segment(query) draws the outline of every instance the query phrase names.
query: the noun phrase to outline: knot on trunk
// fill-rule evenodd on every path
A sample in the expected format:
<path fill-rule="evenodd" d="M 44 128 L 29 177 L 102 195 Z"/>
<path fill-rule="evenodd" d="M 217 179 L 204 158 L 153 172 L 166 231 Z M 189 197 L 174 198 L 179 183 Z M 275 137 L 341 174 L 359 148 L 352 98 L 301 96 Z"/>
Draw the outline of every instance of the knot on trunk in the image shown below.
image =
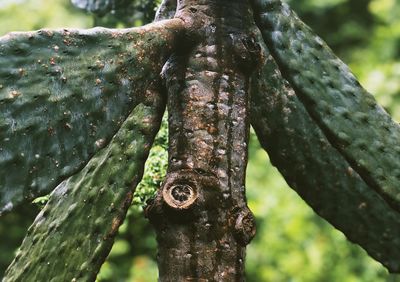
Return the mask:
<path fill-rule="evenodd" d="M 195 177 L 190 174 L 184 173 L 170 173 L 162 187 L 162 196 L 165 203 L 171 208 L 180 210 L 183 209 L 188 209 L 194 204 L 198 197 L 198 193 L 199 189 L 197 181 Z"/>
<path fill-rule="evenodd" d="M 250 74 L 254 71 L 261 66 L 261 62 L 264 62 L 263 57 L 262 50 L 260 45 L 257 41 L 254 35 L 240 34 L 230 34 L 230 38 L 231 40 L 230 44 L 233 51 L 235 63 L 236 63 L 240 70 L 242 72 L 246 74 Z"/>
<path fill-rule="evenodd" d="M 255 220 L 254 216 L 248 207 L 244 207 L 234 211 L 233 217 L 234 231 L 234 235 L 237 241 L 244 246 L 248 245 L 254 237 L 256 233 L 256 227 Z"/>
<path fill-rule="evenodd" d="M 218 187 L 219 183 L 217 178 L 212 174 L 197 170 L 187 169 L 180 169 L 180 170 L 168 173 L 164 182 L 160 188 L 155 199 L 145 208 L 145 215 L 151 219 L 155 220 L 168 214 L 173 213 L 176 220 L 181 217 L 184 219 L 187 217 L 192 217 L 199 209 L 204 208 L 205 203 L 208 207 L 212 207 L 214 208 L 219 205 L 219 192 Z"/>

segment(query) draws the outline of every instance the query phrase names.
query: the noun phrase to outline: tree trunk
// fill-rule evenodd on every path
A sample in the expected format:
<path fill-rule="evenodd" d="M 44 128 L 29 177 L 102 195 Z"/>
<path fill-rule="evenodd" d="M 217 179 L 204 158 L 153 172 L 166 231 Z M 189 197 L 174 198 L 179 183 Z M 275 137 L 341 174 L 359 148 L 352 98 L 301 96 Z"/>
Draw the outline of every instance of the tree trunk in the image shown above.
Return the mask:
<path fill-rule="evenodd" d="M 254 26 L 248 1 L 234 0 L 205 0 L 199 1 L 185 0 L 178 3 L 176 17 L 183 19 L 187 26 L 187 32 L 181 40 L 181 46 L 171 57 L 164 67 L 163 74 L 168 90 L 169 126 L 169 166 L 167 176 L 154 201 L 147 207 L 146 212 L 151 222 L 155 226 L 159 248 L 158 260 L 160 281 L 244 281 L 244 265 L 245 247 L 255 235 L 254 217 L 246 205 L 245 192 L 245 175 L 247 160 L 247 147 L 249 130 L 248 105 L 248 89 L 251 70 L 261 59 L 260 47 L 255 40 L 255 35 L 251 32 Z"/>
<path fill-rule="evenodd" d="M 0 168 L 7 182 L 0 182 L 0 196 L 7 195 L 0 203 L 0 210 L 11 210 L 13 205 L 54 186 L 63 179 L 76 174 L 55 188 L 46 206 L 35 220 L 3 281 L 93 281 L 113 242 L 114 237 L 126 213 L 164 109 L 164 100 L 158 90 L 159 73 L 167 58 L 162 74 L 168 93 L 169 123 L 169 166 L 167 176 L 155 199 L 146 209 L 146 214 L 156 229 L 159 248 L 160 281 L 244 281 L 244 264 L 245 248 L 255 234 L 254 218 L 247 206 L 244 187 L 249 126 L 249 78 L 263 59 L 249 2 L 241 0 L 178 0 L 166 0 L 156 17 L 158 21 L 175 15 L 176 19 L 140 28 L 121 31 L 102 29 L 71 32 L 67 30 L 15 34 L 0 38 L 0 70 L 5 84 L 0 86 L 0 115 L 4 121 L 0 125 L 5 133 L 1 147 Z M 267 56 L 266 64 L 253 82 L 253 123 L 264 147 L 287 181 L 320 214 L 385 265 L 390 271 L 399 272 L 397 240 L 400 231 L 399 156 L 400 126 L 381 109 L 325 44 L 280 0 L 251 0 L 255 16 L 271 56 Z M 28 119 L 26 109 L 36 113 Z M 109 1 L 98 1 L 107 6 Z M 38 190 L 38 179 L 43 188 Z"/>

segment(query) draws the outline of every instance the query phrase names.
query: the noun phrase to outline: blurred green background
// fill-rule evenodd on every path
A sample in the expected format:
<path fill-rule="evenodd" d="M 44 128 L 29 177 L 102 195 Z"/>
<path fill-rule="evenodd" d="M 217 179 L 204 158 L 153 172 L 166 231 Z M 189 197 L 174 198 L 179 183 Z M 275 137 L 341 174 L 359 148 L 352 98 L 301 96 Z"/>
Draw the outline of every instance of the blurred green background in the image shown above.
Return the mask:
<path fill-rule="evenodd" d="M 342 233 L 336 230 L 315 214 L 286 184 L 275 168 L 271 167 L 267 157 L 252 132 L 250 147 L 250 160 L 247 172 L 247 192 L 249 204 L 257 218 L 258 234 L 248 248 L 247 263 L 247 281 L 285 281 L 300 282 L 341 281 L 345 282 L 360 281 L 400 281 L 400 276 L 390 275 L 381 265 L 370 258 L 361 248 L 348 242 Z M 396 119 L 400 121 L 400 3 L 395 0 L 293 0 L 288 1 L 304 21 L 314 29 L 351 68 L 362 83 Z M 132 206 L 125 222 L 121 227 L 114 246 L 98 277 L 98 281 L 116 282 L 121 281 L 149 282 L 157 280 L 156 245 L 153 229 L 143 217 L 141 205 L 154 193 L 154 189 L 160 184 L 165 171 L 167 130 L 164 126 L 158 137 L 147 164 L 146 174 L 137 192 Z M 0 0 L 0 36 L 10 31 L 23 31 L 39 29 L 43 27 L 56 28 L 66 27 L 87 28 L 97 25 L 116 27 L 140 25 L 151 20 L 157 1 L 135 0 L 123 0 L 130 4 L 125 10 L 114 10 L 109 14 L 101 17 L 86 13 L 73 7 L 68 0 Z M 11 260 L 14 252 L 22 240 L 26 230 L 40 208 L 41 200 L 34 204 L 28 205 L 0 219 L 0 277 Z"/>

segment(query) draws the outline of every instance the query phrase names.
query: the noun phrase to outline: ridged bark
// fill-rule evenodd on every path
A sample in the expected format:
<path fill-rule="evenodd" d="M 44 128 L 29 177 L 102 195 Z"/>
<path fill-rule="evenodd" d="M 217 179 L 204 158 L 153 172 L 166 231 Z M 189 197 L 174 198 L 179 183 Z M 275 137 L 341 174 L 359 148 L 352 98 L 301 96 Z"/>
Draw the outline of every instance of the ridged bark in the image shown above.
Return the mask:
<path fill-rule="evenodd" d="M 354 170 L 387 201 L 390 206 L 400 212 L 400 125 L 392 119 L 367 91 L 363 88 L 349 69 L 311 29 L 301 21 L 288 5 L 278 0 L 252 0 L 256 20 L 268 47 L 279 66 L 284 77 L 288 80 L 314 121 L 322 130 L 329 141 L 346 159 Z"/>
<path fill-rule="evenodd" d="M 262 60 L 261 52 L 249 2 L 240 0 L 179 0 L 164 0 L 155 20 L 171 18 L 177 10 L 176 19 L 138 29 L 110 30 L 41 32 L 15 35 L 0 39 L 0 140 L 5 140 L 0 146 L 0 177 L 6 179 L 0 190 L 0 209 L 47 191 L 72 174 L 76 174 L 58 186 L 30 229 L 19 252 L 6 274 L 5 281 L 93 281 L 112 244 L 113 239 L 126 213 L 164 109 L 164 101 L 158 92 L 159 74 L 168 54 L 174 52 L 163 68 L 163 77 L 168 88 L 169 128 L 169 166 L 166 178 L 155 199 L 145 210 L 156 230 L 159 250 L 160 281 L 244 281 L 245 247 L 255 234 L 254 219 L 246 203 L 244 186 L 249 125 L 249 78 Z M 399 271 L 399 216 L 399 127 L 361 87 L 347 68 L 311 30 L 303 24 L 287 6 L 276 0 L 252 0 L 256 19 L 273 57 L 266 55 L 266 65 L 253 79 L 252 122 L 263 145 L 288 182 L 315 210 L 392 271 Z M 108 5 L 106 0 L 83 0 L 84 5 Z"/>
<path fill-rule="evenodd" d="M 58 183 L 82 169 L 89 160 L 97 151 L 106 146 L 133 108 L 143 101 L 146 90 L 153 81 L 157 80 L 163 64 L 173 47 L 172 43 L 179 32 L 179 19 L 167 22 L 144 27 L 121 30 L 98 28 L 87 30 L 44 30 L 26 33 L 12 33 L 0 38 L 0 206 L 0 213 L 7 211 L 24 201 L 29 201 L 38 196 L 49 193 Z"/>
<path fill-rule="evenodd" d="M 267 60 L 261 70 L 252 77 L 251 90 L 251 123 L 254 128 L 262 146 L 268 153 L 273 165 L 276 166 L 287 182 L 314 210 L 318 214 L 344 233 L 349 240 L 360 245 L 374 258 L 379 261 L 392 272 L 400 272 L 400 214 L 391 208 L 376 191 L 367 185 L 337 150 L 329 142 L 319 127 L 314 122 L 290 85 L 283 77 L 271 55 L 265 50 Z"/>
<path fill-rule="evenodd" d="M 150 220 L 156 229 L 159 248 L 158 260 L 160 281 L 244 281 L 245 247 L 255 234 L 254 219 L 246 204 L 245 193 L 245 171 L 247 160 L 247 147 L 249 127 L 248 114 L 248 94 L 249 76 L 256 62 L 260 60 L 260 49 L 250 31 L 253 26 L 252 16 L 247 1 L 212 1 L 208 0 L 198 1 L 179 1 L 176 17 L 181 18 L 188 25 L 186 36 L 182 38 L 180 48 L 174 53 L 165 66 L 163 72 L 168 90 L 169 126 L 169 164 L 167 176 L 154 201 L 146 210 Z"/>

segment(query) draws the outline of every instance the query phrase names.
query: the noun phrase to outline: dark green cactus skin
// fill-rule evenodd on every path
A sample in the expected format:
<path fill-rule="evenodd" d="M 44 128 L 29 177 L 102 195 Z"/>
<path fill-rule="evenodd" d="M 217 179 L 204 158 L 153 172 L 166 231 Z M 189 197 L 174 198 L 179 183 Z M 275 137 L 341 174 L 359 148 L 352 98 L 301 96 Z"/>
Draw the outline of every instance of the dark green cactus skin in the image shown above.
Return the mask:
<path fill-rule="evenodd" d="M 107 16 L 107 14 L 112 15 L 118 15 L 122 13 L 125 13 L 135 6 L 139 6 L 150 5 L 155 6 L 156 0 L 137 1 L 131 0 L 71 0 L 71 3 L 78 8 L 94 14 L 101 17 Z"/>
<path fill-rule="evenodd" d="M 384 199 L 396 210 L 400 212 L 400 127 L 376 102 L 372 95 L 366 92 L 343 62 L 332 53 L 328 46 L 305 25 L 287 5 L 278 0 L 253 0 L 256 19 L 269 49 L 281 69 L 283 76 L 289 81 L 307 110 L 326 136 L 331 144 L 337 149 L 368 184 L 381 194 Z"/>
<path fill-rule="evenodd" d="M 155 21 L 157 21 L 169 19 L 174 18 L 176 12 L 177 6 L 177 0 L 163 0 L 156 12 L 155 19 Z"/>
<path fill-rule="evenodd" d="M 344 233 L 349 240 L 360 245 L 374 258 L 384 265 L 392 272 L 400 272 L 400 214 L 392 209 L 378 194 L 365 183 L 342 156 L 329 142 L 322 132 L 309 115 L 294 91 L 282 76 L 273 58 L 267 53 L 267 59 L 262 69 L 253 77 L 251 85 L 251 122 L 263 147 L 268 153 L 273 164 L 277 167 L 288 183 L 318 214 Z"/>
<path fill-rule="evenodd" d="M 152 81 L 157 80 L 163 64 L 173 45 L 174 38 L 179 31 L 179 20 L 172 20 L 167 22 L 159 23 L 140 28 L 120 30 L 114 30 L 98 28 L 84 31 L 63 30 L 59 31 L 41 31 L 29 33 L 12 33 L 0 39 L 0 213 L 10 209 L 21 202 L 49 192 L 63 180 L 80 170 L 97 151 L 108 144 L 131 110 L 144 99 L 146 90 Z"/>
<path fill-rule="evenodd" d="M 79 8 L 87 11 L 90 12 L 103 15 L 111 10 L 115 7 L 116 2 L 123 2 L 120 0 L 121 1 L 115 0 L 71 0 L 72 4 Z"/>
<path fill-rule="evenodd" d="M 131 202 L 134 189 L 142 177 L 144 164 L 155 135 L 159 128 L 166 100 L 153 89 L 148 89 L 145 100 L 136 106 L 108 146 L 97 153 L 90 161 L 82 171 L 63 182 L 53 191 L 47 204 L 37 217 L 28 232 L 13 262 L 9 267 L 3 281 L 94 281 L 100 267 L 111 249 L 114 237 L 125 216 L 127 209 Z"/>

